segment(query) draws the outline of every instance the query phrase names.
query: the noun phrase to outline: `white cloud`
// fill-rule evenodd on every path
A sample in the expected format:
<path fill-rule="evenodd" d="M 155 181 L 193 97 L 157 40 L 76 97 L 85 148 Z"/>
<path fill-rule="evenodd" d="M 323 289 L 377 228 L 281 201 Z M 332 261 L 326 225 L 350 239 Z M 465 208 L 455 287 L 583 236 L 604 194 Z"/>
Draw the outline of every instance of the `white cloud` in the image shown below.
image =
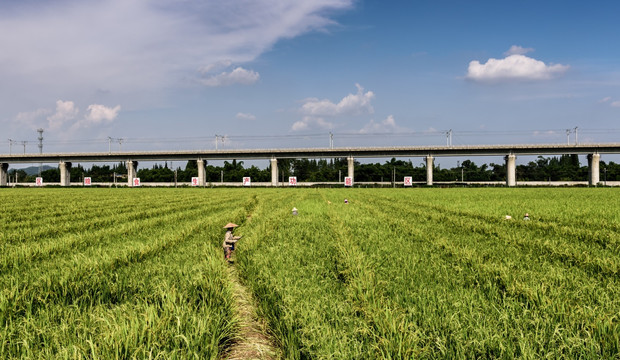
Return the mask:
<path fill-rule="evenodd" d="M 597 102 L 601 104 L 606 103 L 610 103 L 608 104 L 612 107 L 620 107 L 620 100 L 612 101 L 612 97 L 608 97 L 610 96 L 603 98 Z"/>
<path fill-rule="evenodd" d="M 554 137 L 558 135 L 559 133 L 555 131 L 551 130 L 543 131 L 538 131 L 538 130 L 531 133 L 536 137 Z"/>
<path fill-rule="evenodd" d="M 315 98 L 307 99 L 305 101 L 301 108 L 301 112 L 308 115 L 317 116 L 355 115 L 363 113 L 373 113 L 374 111 L 370 101 L 375 97 L 374 93 L 371 91 L 364 92 L 364 88 L 358 84 L 355 84 L 358 90 L 356 94 L 349 94 L 346 96 L 336 104 L 326 99 L 320 100 Z"/>
<path fill-rule="evenodd" d="M 116 120 L 121 109 L 120 104 L 112 108 L 97 104 L 89 105 L 84 116 L 79 117 L 79 110 L 73 101 L 68 101 L 58 100 L 56 103 L 56 111 L 44 108 L 28 112 L 21 112 L 15 117 L 15 122 L 21 126 L 26 125 L 32 129 L 42 128 L 54 132 L 58 137 L 69 136 L 77 129 L 88 127 L 93 127 L 100 125 L 107 124 Z"/>
<path fill-rule="evenodd" d="M 209 73 L 214 71 L 218 71 L 223 70 L 229 67 L 233 64 L 231 60 L 223 60 L 205 66 L 201 68 L 200 67 L 200 72 L 204 74 Z"/>
<path fill-rule="evenodd" d="M 512 45 L 510 49 L 504 53 L 505 56 L 516 55 L 524 55 L 530 52 L 532 52 L 535 50 L 532 48 L 524 48 L 520 46 L 514 45 Z"/>
<path fill-rule="evenodd" d="M 371 102 L 375 96 L 372 91 L 365 91 L 362 85 L 356 84 L 357 90 L 357 94 L 348 94 L 337 103 L 335 103 L 330 100 L 313 98 L 305 99 L 299 111 L 305 115 L 303 119 L 294 123 L 291 128 L 294 132 L 310 128 L 333 129 L 335 123 L 325 120 L 325 117 L 351 116 L 374 112 Z"/>
<path fill-rule="evenodd" d="M 362 133 L 384 133 L 397 132 L 401 130 L 401 128 L 397 126 L 393 115 L 389 115 L 386 119 L 380 122 L 376 122 L 372 120 L 362 128 L 359 132 Z"/>
<path fill-rule="evenodd" d="M 138 0 L 89 0 L 36 2 L 36 6 L 30 1 L 3 2 L 0 14 L 0 29 L 11 31 L 0 31 L 0 98 L 11 104 L 21 101 L 16 107 L 38 107 L 30 99 L 48 102 L 61 96 L 70 97 L 79 102 L 97 102 L 98 89 L 109 91 L 108 96 L 132 104 L 139 101 L 160 105 L 159 96 L 172 89 L 199 81 L 202 72 L 217 69 L 207 64 L 247 63 L 254 60 L 280 40 L 295 37 L 311 31 L 322 31 L 335 24 L 330 17 L 332 11 L 352 8 L 354 0 L 326 0 L 306 1 L 272 0 L 257 1 L 251 0 L 158 0 L 154 1 Z M 240 68 L 205 81 L 209 84 L 252 83 L 258 79 L 258 73 Z"/>
<path fill-rule="evenodd" d="M 21 125 L 25 125 L 31 128 L 31 129 L 35 129 L 41 127 L 41 118 L 53 112 L 49 109 L 38 109 L 33 111 L 25 112 L 19 112 L 15 118 L 15 122 Z"/>
<path fill-rule="evenodd" d="M 333 129 L 334 125 L 333 123 L 327 121 L 321 117 L 305 116 L 302 120 L 295 122 L 292 126 L 291 131 L 300 131 L 308 129 L 312 127 L 317 127 L 323 129 Z"/>
<path fill-rule="evenodd" d="M 523 80 L 547 80 L 563 74 L 568 70 L 569 66 L 560 64 L 548 65 L 543 62 L 523 55 L 513 54 L 501 59 L 490 58 L 484 65 L 477 61 L 470 62 L 466 78 L 474 81 L 483 82 L 493 82 Z"/>
<path fill-rule="evenodd" d="M 69 121 L 73 120 L 78 116 L 79 110 L 75 105 L 73 101 L 66 101 L 58 100 L 56 103 L 56 112 L 52 115 L 47 117 L 48 125 L 50 129 L 54 130 L 60 128 L 64 124 Z"/>
<path fill-rule="evenodd" d="M 86 115 L 83 120 L 79 122 L 79 126 L 84 126 L 93 125 L 112 122 L 117 118 L 121 108 L 119 104 L 113 108 L 107 107 L 103 105 L 93 104 L 88 106 Z"/>
<path fill-rule="evenodd" d="M 252 114 L 248 113 L 243 113 L 239 112 L 238 114 L 237 112 L 236 118 L 242 120 L 255 120 L 256 118 L 256 116 Z"/>
<path fill-rule="evenodd" d="M 251 70 L 247 70 L 241 67 L 238 67 L 230 72 L 223 72 L 217 75 L 212 76 L 201 81 L 205 85 L 211 87 L 230 86 L 228 85 L 238 84 L 249 85 L 254 83 L 259 80 L 259 74 Z"/>

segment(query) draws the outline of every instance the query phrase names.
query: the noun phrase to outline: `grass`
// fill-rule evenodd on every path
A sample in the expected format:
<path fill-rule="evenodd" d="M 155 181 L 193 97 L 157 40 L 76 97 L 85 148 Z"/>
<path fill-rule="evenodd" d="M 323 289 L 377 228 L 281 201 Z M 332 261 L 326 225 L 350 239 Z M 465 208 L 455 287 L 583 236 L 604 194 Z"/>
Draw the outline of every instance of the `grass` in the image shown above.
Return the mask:
<path fill-rule="evenodd" d="M 542 189 L 185 189 L 3 189 L 0 193 L 0 326 L 0 358 L 219 358 L 239 336 L 239 320 L 229 276 L 221 252 L 222 225 L 230 221 L 240 224 L 235 267 L 240 279 L 256 300 L 257 313 L 265 320 L 285 359 L 415 358 L 620 358 L 620 205 L 617 188 Z M 526 211 L 532 216 L 530 221 L 520 220 Z M 300 210 L 297 216 L 290 214 L 293 206 Z"/>

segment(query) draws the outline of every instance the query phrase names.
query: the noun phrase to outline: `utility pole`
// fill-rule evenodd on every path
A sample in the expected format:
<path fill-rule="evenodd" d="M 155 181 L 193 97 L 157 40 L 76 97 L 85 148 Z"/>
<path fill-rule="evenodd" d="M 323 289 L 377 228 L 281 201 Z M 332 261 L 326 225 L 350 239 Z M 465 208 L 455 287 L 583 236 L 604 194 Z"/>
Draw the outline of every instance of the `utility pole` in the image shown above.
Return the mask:
<path fill-rule="evenodd" d="M 566 129 L 567 143 L 567 145 L 570 145 L 570 135 L 571 131 L 570 129 Z"/>
<path fill-rule="evenodd" d="M 15 141 L 11 139 L 8 139 L 9 143 L 9 155 L 12 155 L 12 146 Z"/>
<path fill-rule="evenodd" d="M 449 129 L 446 134 L 447 138 L 447 146 L 451 146 L 452 144 L 452 129 Z"/>
<path fill-rule="evenodd" d="M 222 144 L 224 144 L 225 138 L 225 136 L 223 135 L 217 135 L 216 133 L 215 138 L 216 151 L 217 149 L 218 151 L 218 140 L 222 142 Z"/>
<path fill-rule="evenodd" d="M 574 128 L 575 138 L 575 145 L 578 145 L 578 127 L 576 127 Z"/>
<path fill-rule="evenodd" d="M 395 167 L 393 167 L 392 182 L 393 188 L 395 188 Z"/>
<path fill-rule="evenodd" d="M 119 145 L 119 152 L 122 152 L 122 144 L 124 141 L 124 139 L 123 138 L 119 138 L 118 140 L 117 138 Z"/>
<path fill-rule="evenodd" d="M 26 153 L 26 149 L 27 141 L 21 141 L 21 143 L 23 146 L 23 151 L 24 155 Z"/>
<path fill-rule="evenodd" d="M 330 130 L 330 149 L 333 149 L 333 134 Z"/>
<path fill-rule="evenodd" d="M 43 135 L 44 129 L 42 128 L 37 129 L 37 131 L 39 134 L 38 138 L 39 142 L 39 144 L 38 145 L 40 154 L 42 154 L 43 146 Z M 38 172 L 38 176 L 41 177 L 42 167 L 42 163 L 40 163 Z"/>
<path fill-rule="evenodd" d="M 108 137 L 108 153 L 111 154 L 111 145 L 112 139 L 109 135 Z"/>

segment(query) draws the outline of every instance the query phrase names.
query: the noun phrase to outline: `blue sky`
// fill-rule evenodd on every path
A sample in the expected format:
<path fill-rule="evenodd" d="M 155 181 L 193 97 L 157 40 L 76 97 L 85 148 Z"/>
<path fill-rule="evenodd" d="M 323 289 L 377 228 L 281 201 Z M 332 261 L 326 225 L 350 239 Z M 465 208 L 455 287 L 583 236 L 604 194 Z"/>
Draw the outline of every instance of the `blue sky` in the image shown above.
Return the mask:
<path fill-rule="evenodd" d="M 578 128 L 579 142 L 617 142 L 620 134 L 620 50 L 615 41 L 620 29 L 618 1 L 583 2 L 579 1 L 379 1 L 323 0 L 301 2 L 278 0 L 261 1 L 129 0 L 0 2 L 0 118 L 2 133 L 0 152 L 9 152 L 9 138 L 15 141 L 11 151 L 23 150 L 17 141 L 29 141 L 27 152 L 36 152 L 36 128 L 45 128 L 45 151 L 107 151 L 109 138 L 123 138 L 123 149 L 212 149 L 218 134 L 220 148 L 329 146 L 329 132 L 334 134 L 334 146 L 446 145 L 446 130 L 453 129 L 452 144 L 551 143 L 567 142 L 566 129 Z M 567 141 L 575 141 L 574 129 Z"/>

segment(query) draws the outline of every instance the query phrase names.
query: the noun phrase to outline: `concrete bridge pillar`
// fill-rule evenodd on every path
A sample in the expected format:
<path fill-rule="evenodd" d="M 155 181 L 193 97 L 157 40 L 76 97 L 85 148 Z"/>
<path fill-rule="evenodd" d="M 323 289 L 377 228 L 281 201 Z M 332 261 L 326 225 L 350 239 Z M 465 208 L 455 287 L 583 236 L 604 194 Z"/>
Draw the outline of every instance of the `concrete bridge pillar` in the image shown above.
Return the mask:
<path fill-rule="evenodd" d="M 589 185 L 591 186 L 595 186 L 599 183 L 600 179 L 600 169 L 599 171 L 600 154 L 596 153 L 592 154 L 590 154 L 587 156 L 589 168 Z"/>
<path fill-rule="evenodd" d="M 348 178 L 349 176 L 354 184 L 354 158 L 353 156 L 349 156 L 347 159 L 348 165 Z"/>
<path fill-rule="evenodd" d="M 66 162 L 62 161 L 59 163 L 60 177 L 60 186 L 70 186 L 70 171 L 72 166 L 71 162 Z"/>
<path fill-rule="evenodd" d="M 429 155 L 425 157 L 426 163 L 426 170 L 427 174 L 426 183 L 429 187 L 433 185 L 433 156 Z"/>
<path fill-rule="evenodd" d="M 8 182 L 8 170 L 9 164 L 7 163 L 0 163 L 0 186 L 7 186 Z"/>
<path fill-rule="evenodd" d="M 276 186 L 278 185 L 278 165 L 277 160 L 274 156 L 270 161 L 271 167 L 271 185 L 275 187 Z"/>
<path fill-rule="evenodd" d="M 205 162 L 202 158 L 197 160 L 198 178 L 199 184 L 198 186 L 204 187 L 206 184 L 205 163 Z"/>
<path fill-rule="evenodd" d="M 506 167 L 507 174 L 506 179 L 506 184 L 508 187 L 512 187 L 516 186 L 516 157 L 514 154 L 510 154 L 506 156 L 505 155 Z"/>
<path fill-rule="evenodd" d="M 128 186 L 131 187 L 133 186 L 133 181 L 137 176 L 137 172 L 138 162 L 136 161 L 126 160 L 126 165 L 128 173 Z"/>

